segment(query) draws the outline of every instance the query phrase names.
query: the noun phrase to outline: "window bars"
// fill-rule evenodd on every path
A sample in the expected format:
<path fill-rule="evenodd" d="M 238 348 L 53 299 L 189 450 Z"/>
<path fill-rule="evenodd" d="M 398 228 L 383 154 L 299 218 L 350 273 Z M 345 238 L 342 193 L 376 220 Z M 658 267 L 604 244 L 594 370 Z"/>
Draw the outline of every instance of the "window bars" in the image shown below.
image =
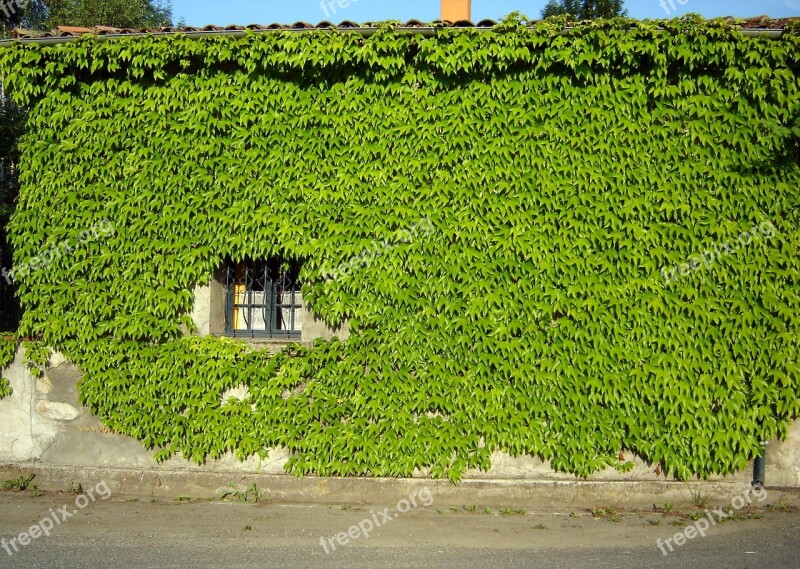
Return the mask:
<path fill-rule="evenodd" d="M 296 340 L 301 338 L 303 304 L 298 281 L 299 263 L 286 263 L 276 259 L 265 261 L 245 261 L 237 263 L 227 263 L 225 270 L 226 303 L 225 310 L 225 334 L 235 337 Z"/>

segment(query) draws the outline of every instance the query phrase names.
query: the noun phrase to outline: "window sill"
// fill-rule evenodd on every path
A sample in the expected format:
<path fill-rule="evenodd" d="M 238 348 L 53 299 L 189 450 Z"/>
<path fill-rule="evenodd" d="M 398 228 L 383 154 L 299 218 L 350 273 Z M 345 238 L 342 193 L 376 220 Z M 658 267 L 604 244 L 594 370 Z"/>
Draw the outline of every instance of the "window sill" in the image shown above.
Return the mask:
<path fill-rule="evenodd" d="M 282 350 L 286 347 L 293 344 L 299 344 L 306 347 L 312 347 L 314 342 L 302 341 L 301 337 L 291 339 L 287 338 L 272 338 L 262 337 L 238 336 L 223 334 L 216 334 L 215 336 L 243 342 L 249 346 L 259 349 L 267 349 L 273 352 L 278 352 Z"/>

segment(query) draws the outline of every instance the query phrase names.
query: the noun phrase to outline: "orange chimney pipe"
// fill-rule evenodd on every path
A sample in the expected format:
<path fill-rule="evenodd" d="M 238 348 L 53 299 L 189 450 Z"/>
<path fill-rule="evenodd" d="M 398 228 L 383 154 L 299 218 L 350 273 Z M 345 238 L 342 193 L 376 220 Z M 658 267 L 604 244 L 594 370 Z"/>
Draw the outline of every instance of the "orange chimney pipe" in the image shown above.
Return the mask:
<path fill-rule="evenodd" d="M 463 20 L 469 21 L 471 18 L 471 0 L 441 0 L 441 19 L 446 21 L 455 22 Z"/>

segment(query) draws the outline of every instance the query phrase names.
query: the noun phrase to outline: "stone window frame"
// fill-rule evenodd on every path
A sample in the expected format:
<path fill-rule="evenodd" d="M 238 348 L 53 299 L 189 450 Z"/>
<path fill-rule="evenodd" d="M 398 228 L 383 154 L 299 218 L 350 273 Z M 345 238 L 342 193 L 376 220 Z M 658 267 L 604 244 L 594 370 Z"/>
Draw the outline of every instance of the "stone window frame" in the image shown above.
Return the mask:
<path fill-rule="evenodd" d="M 197 335 L 202 336 L 231 337 L 225 334 L 226 289 L 225 282 L 225 263 L 223 259 L 217 269 L 207 282 L 199 283 L 194 287 L 194 306 L 190 316 L 194 323 Z M 314 312 L 312 307 L 300 295 L 302 330 L 299 338 L 283 339 L 256 337 L 240 337 L 232 338 L 257 347 L 278 351 L 288 344 L 299 342 L 310 347 L 316 339 L 330 340 L 336 337 L 345 342 L 350 336 L 349 324 L 346 320 L 336 327 L 330 327 Z"/>

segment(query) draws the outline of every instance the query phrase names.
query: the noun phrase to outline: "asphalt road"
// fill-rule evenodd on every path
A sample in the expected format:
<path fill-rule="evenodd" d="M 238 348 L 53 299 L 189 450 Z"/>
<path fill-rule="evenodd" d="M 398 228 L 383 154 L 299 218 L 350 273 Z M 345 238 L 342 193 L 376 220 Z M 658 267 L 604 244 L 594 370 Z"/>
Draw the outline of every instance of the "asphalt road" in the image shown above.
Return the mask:
<path fill-rule="evenodd" d="M 753 519 L 733 520 L 708 528 L 705 537 L 696 536 L 665 557 L 655 543 L 673 536 L 695 523 L 676 512 L 669 514 L 649 511 L 624 512 L 600 518 L 587 511 L 500 511 L 466 504 L 461 508 L 416 507 L 405 513 L 355 505 L 311 506 L 213 501 L 193 502 L 154 502 L 113 497 L 76 508 L 74 494 L 50 494 L 38 497 L 17 493 L 0 493 L 0 541 L 0 567 L 29 568 L 301 568 L 320 567 L 343 568 L 493 568 L 541 567 L 551 569 L 659 568 L 800 569 L 800 513 L 759 509 Z M 59 522 L 26 545 L 20 545 L 20 534 L 51 525 L 41 520 L 49 518 Z"/>

